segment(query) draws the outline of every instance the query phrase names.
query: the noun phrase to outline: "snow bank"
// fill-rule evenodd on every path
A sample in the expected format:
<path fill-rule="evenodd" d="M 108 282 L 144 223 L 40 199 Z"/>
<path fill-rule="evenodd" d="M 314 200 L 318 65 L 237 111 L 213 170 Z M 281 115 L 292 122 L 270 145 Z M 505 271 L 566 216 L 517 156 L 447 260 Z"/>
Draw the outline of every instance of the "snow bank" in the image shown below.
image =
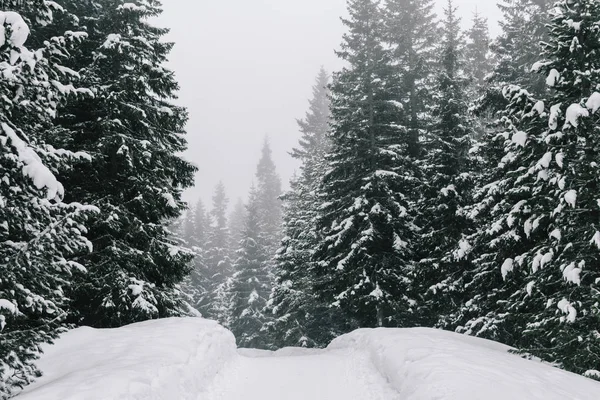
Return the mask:
<path fill-rule="evenodd" d="M 600 383 L 538 362 L 525 360 L 508 352 L 510 348 L 499 343 L 444 331 L 418 328 L 414 329 L 362 329 L 334 340 L 327 349 L 351 348 L 368 352 L 375 367 L 398 391 L 402 400 L 497 400 L 516 399 L 539 400 L 600 400 Z"/>
<path fill-rule="evenodd" d="M 109 400 L 123 399 L 132 400 L 176 400 L 198 399 L 198 394 L 203 392 L 219 371 L 236 356 L 235 339 L 231 333 L 214 322 L 198 318 L 173 318 L 140 323 L 116 329 L 105 329 L 79 328 L 63 335 L 56 344 L 45 348 L 45 353 L 38 365 L 44 373 L 43 377 L 27 388 L 17 399 L 21 400 Z"/>

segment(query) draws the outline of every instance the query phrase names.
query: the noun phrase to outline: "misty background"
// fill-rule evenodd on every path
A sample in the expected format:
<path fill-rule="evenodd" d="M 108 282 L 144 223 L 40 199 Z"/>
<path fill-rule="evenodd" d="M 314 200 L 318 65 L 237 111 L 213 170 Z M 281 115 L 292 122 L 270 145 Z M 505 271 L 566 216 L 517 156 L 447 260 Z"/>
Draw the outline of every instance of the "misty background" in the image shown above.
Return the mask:
<path fill-rule="evenodd" d="M 174 70 L 181 87 L 179 103 L 188 108 L 190 119 L 187 127 L 189 147 L 184 157 L 199 167 L 195 187 L 186 193 L 185 200 L 194 201 L 200 197 L 209 205 L 215 185 L 222 179 L 232 203 L 238 198 L 246 199 L 249 188 L 253 181 L 264 137 L 268 135 L 275 160 L 285 190 L 290 178 L 299 165 L 287 153 L 297 144 L 299 136 L 296 119 L 304 116 L 315 78 L 322 65 L 330 72 L 338 70 L 342 64 L 333 51 L 339 47 L 344 29 L 339 17 L 346 14 L 346 0 L 228 0 L 193 2 L 189 0 L 165 0 L 164 13 L 157 24 L 171 28 L 167 39 L 176 43 L 170 58 L 169 68 Z M 488 18 L 492 37 L 497 35 L 499 11 L 494 1 L 484 6 L 480 0 L 455 0 L 465 29 L 470 27 L 474 10 Z M 446 0 L 438 0 L 438 16 L 442 13 Z"/>

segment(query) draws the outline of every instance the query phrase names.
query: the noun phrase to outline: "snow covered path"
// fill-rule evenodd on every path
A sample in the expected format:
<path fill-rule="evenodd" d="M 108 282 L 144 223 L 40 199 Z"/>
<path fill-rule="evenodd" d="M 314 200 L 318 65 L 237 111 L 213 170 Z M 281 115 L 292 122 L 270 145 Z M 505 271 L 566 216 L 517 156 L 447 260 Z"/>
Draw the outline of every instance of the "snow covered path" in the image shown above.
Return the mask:
<path fill-rule="evenodd" d="M 206 394 L 200 395 L 199 400 L 233 400 L 246 399 L 279 400 L 399 400 L 399 395 L 377 371 L 369 360 L 367 354 L 349 349 L 342 350 L 329 350 L 304 354 L 285 356 L 278 356 L 276 352 L 269 356 L 241 356 L 232 361 L 230 365 L 222 371 L 213 383 Z"/>

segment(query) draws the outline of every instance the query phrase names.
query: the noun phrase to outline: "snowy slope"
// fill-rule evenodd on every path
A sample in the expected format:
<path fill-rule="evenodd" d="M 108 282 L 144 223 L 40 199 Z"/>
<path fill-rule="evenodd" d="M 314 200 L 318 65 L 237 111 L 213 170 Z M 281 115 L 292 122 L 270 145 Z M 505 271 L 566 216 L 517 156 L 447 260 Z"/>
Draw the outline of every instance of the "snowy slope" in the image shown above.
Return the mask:
<path fill-rule="evenodd" d="M 360 330 L 336 339 L 326 350 L 285 349 L 275 352 L 252 350 L 236 351 L 233 336 L 215 323 L 198 318 L 152 321 L 112 330 L 77 329 L 66 334 L 54 346 L 49 346 L 39 365 L 46 374 L 17 398 L 24 400 L 123 400 L 129 399 L 168 400 L 485 400 L 600 400 L 600 383 L 507 353 L 508 347 L 489 341 L 431 329 L 394 329 Z"/>
<path fill-rule="evenodd" d="M 46 347 L 45 354 L 38 364 L 44 373 L 43 377 L 18 396 L 19 400 L 164 400 L 179 400 L 198 399 L 197 394 L 205 389 L 225 363 L 236 356 L 235 339 L 231 333 L 214 322 L 198 318 L 183 319 L 167 319 L 140 323 L 117 329 L 103 329 L 81 328 L 68 332 L 53 346 Z"/>

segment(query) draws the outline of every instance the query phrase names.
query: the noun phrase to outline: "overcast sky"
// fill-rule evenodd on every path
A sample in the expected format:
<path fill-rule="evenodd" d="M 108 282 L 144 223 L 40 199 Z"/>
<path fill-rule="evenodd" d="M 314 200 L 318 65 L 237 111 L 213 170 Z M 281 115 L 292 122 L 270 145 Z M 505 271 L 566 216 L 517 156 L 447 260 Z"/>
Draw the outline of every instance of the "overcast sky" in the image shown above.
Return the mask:
<path fill-rule="evenodd" d="M 330 71 L 335 70 L 341 66 L 333 51 L 339 47 L 344 29 L 339 19 L 345 12 L 345 0 L 163 0 L 165 11 L 158 25 L 170 28 L 171 32 L 167 39 L 176 43 L 170 58 L 170 67 L 175 71 L 181 87 L 179 102 L 188 108 L 190 115 L 188 130 L 189 151 L 184 156 L 200 168 L 195 187 L 185 197 L 193 201 L 200 196 L 209 203 L 213 188 L 219 180 L 223 180 L 232 201 L 239 197 L 245 198 L 253 177 L 264 135 L 269 135 L 275 161 L 285 185 L 298 165 L 287 154 L 297 142 L 299 135 L 295 119 L 304 116 L 314 79 L 321 65 Z M 494 0 L 455 0 L 466 27 L 476 6 L 490 20 L 492 33 L 497 32 L 496 21 L 498 11 Z M 438 0 L 441 6 L 446 0 Z"/>

